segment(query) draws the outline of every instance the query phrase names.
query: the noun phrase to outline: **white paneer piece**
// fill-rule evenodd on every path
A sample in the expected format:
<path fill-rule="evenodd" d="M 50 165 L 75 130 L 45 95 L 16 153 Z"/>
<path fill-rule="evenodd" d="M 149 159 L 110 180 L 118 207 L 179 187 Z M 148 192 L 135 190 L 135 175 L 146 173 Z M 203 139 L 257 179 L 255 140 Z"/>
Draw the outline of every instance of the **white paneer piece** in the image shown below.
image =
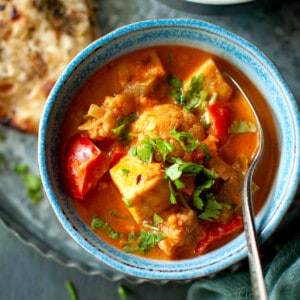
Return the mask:
<path fill-rule="evenodd" d="M 209 58 L 194 72 L 184 81 L 183 90 L 186 91 L 189 87 L 193 76 L 198 76 L 202 73 L 204 75 L 203 90 L 207 91 L 210 98 L 214 93 L 217 93 L 217 101 L 226 101 L 230 98 L 232 93 L 232 89 L 229 85 L 225 80 L 221 72 L 218 68 L 213 59 Z"/>
<path fill-rule="evenodd" d="M 159 78 L 164 77 L 166 74 L 160 59 L 156 52 L 153 50 L 146 51 L 148 52 L 135 53 L 134 56 L 127 57 L 126 59 L 121 61 L 118 67 L 118 83 L 124 88 L 128 87 L 128 85 L 132 85 L 138 83 L 145 83 L 148 87 L 152 83 Z"/>
<path fill-rule="evenodd" d="M 146 219 L 163 210 L 170 205 L 170 193 L 167 181 L 164 178 L 165 175 L 160 163 L 145 163 L 141 161 L 136 157 L 129 155 L 125 155 L 110 171 L 111 178 L 120 192 L 129 211 L 137 223 L 141 223 Z"/>

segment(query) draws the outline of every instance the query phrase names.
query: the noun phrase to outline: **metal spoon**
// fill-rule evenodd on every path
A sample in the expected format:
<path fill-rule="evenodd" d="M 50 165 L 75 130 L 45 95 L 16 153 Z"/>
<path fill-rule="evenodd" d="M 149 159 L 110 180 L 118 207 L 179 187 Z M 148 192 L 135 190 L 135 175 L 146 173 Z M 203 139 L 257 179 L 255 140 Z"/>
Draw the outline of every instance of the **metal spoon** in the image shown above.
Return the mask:
<path fill-rule="evenodd" d="M 252 286 L 253 298 L 261 300 L 268 299 L 262 268 L 258 249 L 256 232 L 255 228 L 254 219 L 253 205 L 252 200 L 252 176 L 254 172 L 255 168 L 257 164 L 261 158 L 264 146 L 264 137 L 262 127 L 258 117 L 249 99 L 246 94 L 236 81 L 228 73 L 224 73 L 239 90 L 248 103 L 252 111 L 255 118 L 258 132 L 259 136 L 259 143 L 258 148 L 256 154 L 245 175 L 244 182 L 242 197 L 243 199 L 242 204 L 243 218 L 244 228 L 246 236 L 250 274 Z"/>

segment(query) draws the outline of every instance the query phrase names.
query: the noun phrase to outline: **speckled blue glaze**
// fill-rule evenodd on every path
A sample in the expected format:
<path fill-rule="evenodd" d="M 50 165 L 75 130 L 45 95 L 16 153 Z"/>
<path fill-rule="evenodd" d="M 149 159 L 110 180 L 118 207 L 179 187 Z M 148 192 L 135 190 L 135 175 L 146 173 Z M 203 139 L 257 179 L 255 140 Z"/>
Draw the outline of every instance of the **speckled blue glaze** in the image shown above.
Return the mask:
<path fill-rule="evenodd" d="M 276 124 L 277 135 L 280 142 L 280 160 L 274 183 L 265 205 L 255 219 L 259 241 L 263 242 L 273 233 L 290 205 L 299 182 L 300 172 L 299 161 L 300 123 L 299 110 L 291 92 L 284 80 L 271 61 L 252 44 L 226 30 L 215 25 L 197 20 L 181 19 L 169 20 L 150 20 L 132 24 L 118 29 L 94 42 L 75 57 L 65 70 L 53 88 L 45 107 L 40 125 L 38 155 L 40 172 L 46 194 L 58 219 L 71 237 L 89 253 L 111 267 L 131 276 L 157 280 L 184 280 L 211 275 L 239 261 L 247 256 L 246 243 L 244 233 L 221 248 L 199 257 L 193 259 L 169 262 L 145 259 L 120 251 L 101 240 L 83 221 L 74 209 L 68 196 L 62 184 L 62 175 L 60 170 L 59 153 L 60 135 L 62 123 L 66 112 L 72 101 L 74 95 L 88 77 L 104 64 L 124 54 L 144 47 L 167 44 L 186 45 L 203 49 L 225 58 L 244 72 L 257 86 L 267 100 Z"/>

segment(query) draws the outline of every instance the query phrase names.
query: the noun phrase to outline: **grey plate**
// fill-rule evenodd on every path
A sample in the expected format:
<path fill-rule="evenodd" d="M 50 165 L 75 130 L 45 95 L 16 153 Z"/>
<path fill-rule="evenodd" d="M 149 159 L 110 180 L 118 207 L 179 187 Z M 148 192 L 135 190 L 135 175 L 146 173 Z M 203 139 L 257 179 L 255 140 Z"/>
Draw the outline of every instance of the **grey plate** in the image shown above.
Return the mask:
<path fill-rule="evenodd" d="M 34 248 L 46 257 L 53 259 L 67 266 L 75 268 L 89 275 L 101 275 L 112 280 L 124 279 L 124 275 L 109 268 L 83 252 L 64 231 L 55 216 L 47 200 L 43 199 L 39 204 L 33 206 L 26 196 L 26 191 L 21 178 L 12 170 L 17 163 L 27 163 L 30 167 L 32 172 L 38 173 L 37 160 L 37 140 L 35 136 L 25 135 L 0 125 L 0 133 L 6 137 L 5 141 L 0 142 L 0 152 L 5 153 L 5 162 L 0 165 L 0 219 L 9 229 L 15 235 L 28 245 Z M 218 23 L 220 25 L 235 29 L 236 33 L 248 38 L 254 39 L 261 45 L 267 45 L 264 49 L 273 57 L 282 57 L 277 62 L 289 80 L 297 95 L 299 94 L 299 86 L 296 81 L 296 66 L 293 62 L 296 58 L 296 53 L 298 38 L 297 25 L 295 31 L 293 26 L 287 24 L 299 24 L 295 8 L 297 3 L 287 13 L 288 18 L 281 12 L 272 17 L 266 16 L 264 10 L 253 11 L 247 18 L 243 15 L 227 16 L 222 19 L 208 16 L 201 16 L 201 18 Z M 177 10 L 160 3 L 168 0 L 149 0 L 145 1 L 137 0 L 116 0 L 114 1 L 99 1 L 99 26 L 103 34 L 119 26 L 132 22 L 148 18 L 197 17 Z M 291 234 L 290 228 L 299 228 L 300 195 L 298 194 L 294 205 L 290 211 L 285 233 L 279 236 L 280 245 L 289 239 Z M 278 33 L 281 39 L 269 39 L 267 44 L 263 40 L 268 32 L 270 19 L 284 29 Z M 249 18 L 258 26 L 249 28 Z M 275 3 L 280 0 L 258 0 Z M 288 35 L 281 35 L 284 30 L 290 30 Z M 277 248 L 273 244 L 268 250 Z M 177 0 L 177 4 L 184 0 Z M 257 28 L 261 28 L 258 35 Z M 285 54 L 288 49 L 289 56 Z M 198 13 L 194 9 L 192 13 Z M 286 22 L 282 23 L 283 18 Z M 286 55 L 277 55 L 283 53 Z"/>
<path fill-rule="evenodd" d="M 93 258 L 82 250 L 65 232 L 57 220 L 46 198 L 42 199 L 39 203 L 33 204 L 28 198 L 26 194 L 26 189 L 21 176 L 14 171 L 14 167 L 19 164 L 25 164 L 29 166 L 32 173 L 38 174 L 37 159 L 37 139 L 35 136 L 23 134 L 0 125 L 0 135 L 4 136 L 4 140 L 0 142 L 0 152 L 4 155 L 4 159 L 0 166 L 0 218 L 5 225 L 18 237 L 24 242 L 37 250 L 46 257 L 51 258 L 67 266 L 76 268 L 88 274 L 93 275 L 99 274 L 112 280 L 119 280 L 125 276 L 115 271 Z"/>

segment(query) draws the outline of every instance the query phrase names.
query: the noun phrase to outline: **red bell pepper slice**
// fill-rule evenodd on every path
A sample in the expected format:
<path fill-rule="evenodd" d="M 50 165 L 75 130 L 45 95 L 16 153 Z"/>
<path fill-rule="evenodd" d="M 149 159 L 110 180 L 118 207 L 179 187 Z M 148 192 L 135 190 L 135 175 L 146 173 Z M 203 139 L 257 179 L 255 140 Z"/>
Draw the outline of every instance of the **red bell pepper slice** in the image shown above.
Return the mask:
<path fill-rule="evenodd" d="M 66 158 L 67 180 L 68 188 L 72 196 L 76 198 L 81 199 L 91 190 L 96 186 L 99 180 L 108 170 L 110 161 L 102 152 L 89 138 L 83 136 L 77 135 L 70 143 L 67 152 Z"/>
<path fill-rule="evenodd" d="M 209 131 L 211 132 L 209 133 L 217 138 L 218 138 L 220 143 L 223 144 L 226 142 L 229 136 L 229 130 L 233 120 L 233 115 L 231 110 L 227 104 L 223 102 L 218 102 L 207 107 L 209 113 L 212 121 Z"/>
<path fill-rule="evenodd" d="M 205 238 L 199 241 L 196 247 L 195 251 L 199 256 L 209 251 L 210 249 L 215 248 L 221 243 L 227 241 L 242 231 L 243 225 L 242 217 L 238 215 L 234 215 L 226 224 L 222 223 L 218 221 L 211 222 L 207 222 L 204 227 L 206 234 Z"/>
<path fill-rule="evenodd" d="M 114 166 L 117 162 L 118 163 L 121 158 L 127 154 L 128 150 L 126 148 L 119 145 L 115 145 L 110 152 L 110 168 Z"/>

